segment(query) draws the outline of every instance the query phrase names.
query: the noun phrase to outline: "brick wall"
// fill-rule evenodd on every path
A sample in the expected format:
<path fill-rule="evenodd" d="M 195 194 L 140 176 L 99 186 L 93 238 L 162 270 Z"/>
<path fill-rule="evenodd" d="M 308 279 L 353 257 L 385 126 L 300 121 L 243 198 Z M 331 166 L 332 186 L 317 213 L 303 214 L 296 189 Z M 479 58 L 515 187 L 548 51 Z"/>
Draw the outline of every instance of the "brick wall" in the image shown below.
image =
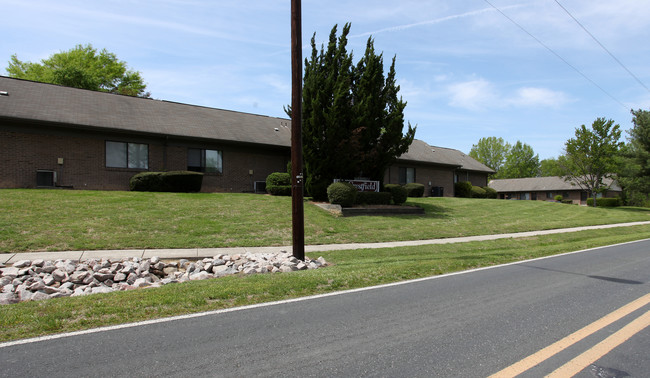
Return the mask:
<path fill-rule="evenodd" d="M 386 173 L 384 179 L 384 184 L 399 184 L 399 168 L 404 167 L 415 168 L 415 182 L 422 184 L 425 186 L 424 196 L 427 197 L 431 195 L 431 189 L 434 187 L 443 187 L 443 193 L 445 197 L 449 197 L 453 196 L 453 175 L 454 173 L 452 168 L 439 167 L 433 166 L 416 164 L 409 162 L 402 163 L 398 162 L 389 168 Z"/>
<path fill-rule="evenodd" d="M 0 128 L 0 188 L 36 188 L 36 170 L 50 170 L 56 172 L 58 186 L 71 187 L 75 189 L 110 190 L 127 190 L 130 177 L 142 171 L 138 169 L 106 168 L 105 163 L 105 140 L 136 143 L 146 143 L 149 147 L 149 171 L 176 170 L 187 170 L 187 147 L 222 150 L 223 159 L 223 174 L 207 173 L 204 178 L 202 191 L 253 192 L 253 181 L 265 181 L 267 175 L 276 171 L 286 171 L 286 166 L 289 156 L 289 150 L 243 146 L 234 146 L 177 141 L 170 141 L 163 138 L 94 133 L 90 132 L 82 134 L 63 130 L 50 130 L 45 134 L 34 128 Z M 63 159 L 61 165 L 59 159 Z"/>

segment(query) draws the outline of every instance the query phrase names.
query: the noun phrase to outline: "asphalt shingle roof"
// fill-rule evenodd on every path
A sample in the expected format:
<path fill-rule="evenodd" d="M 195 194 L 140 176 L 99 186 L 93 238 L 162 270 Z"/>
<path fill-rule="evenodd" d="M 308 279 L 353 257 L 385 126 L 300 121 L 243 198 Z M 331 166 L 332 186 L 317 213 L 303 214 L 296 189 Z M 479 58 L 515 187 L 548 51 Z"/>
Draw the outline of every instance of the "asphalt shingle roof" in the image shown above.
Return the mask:
<path fill-rule="evenodd" d="M 417 162 L 421 162 L 458 167 L 465 170 L 489 173 L 493 173 L 493 170 L 469 156 L 458 150 L 443 147 L 431 146 L 425 142 L 415 139 L 407 152 L 399 157 L 399 160 L 404 160 Z"/>
<path fill-rule="evenodd" d="M 515 179 L 499 179 L 491 180 L 487 185 L 499 192 L 522 192 L 545 191 L 558 191 L 581 190 L 579 186 L 570 182 L 565 181 L 562 177 L 554 176 L 550 177 L 519 178 Z M 607 178 L 602 181 L 607 185 L 611 185 L 610 190 L 620 191 L 621 189 L 616 182 L 609 178 Z"/>
<path fill-rule="evenodd" d="M 228 142 L 267 145 L 291 148 L 291 120 L 159 100 L 140 98 L 73 88 L 0 76 L 0 93 L 7 93 L 0 96 L 0 118 L 40 122 L 44 127 L 49 124 L 82 129 L 129 132 L 224 141 Z M 407 153 L 400 156 L 400 160 L 449 166 L 472 171 L 492 173 L 491 169 L 461 152 L 450 148 L 433 147 L 420 140 L 414 140 Z"/>
<path fill-rule="evenodd" d="M 157 100 L 132 97 L 60 86 L 16 79 L 0 76 L 0 91 L 8 94 L 0 96 L 0 117 L 49 122 L 82 128 L 119 130 L 132 132 L 207 139 L 278 146 L 290 147 L 290 120 L 225 110 Z"/>

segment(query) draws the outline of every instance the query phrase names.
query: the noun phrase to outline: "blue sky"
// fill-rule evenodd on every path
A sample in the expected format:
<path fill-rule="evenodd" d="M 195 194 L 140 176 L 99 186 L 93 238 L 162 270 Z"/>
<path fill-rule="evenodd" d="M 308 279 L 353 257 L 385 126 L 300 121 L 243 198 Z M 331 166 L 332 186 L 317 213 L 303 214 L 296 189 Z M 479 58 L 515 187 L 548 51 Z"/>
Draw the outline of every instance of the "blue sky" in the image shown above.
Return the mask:
<path fill-rule="evenodd" d="M 386 66 L 395 54 L 400 95 L 408 102 L 405 118 L 417 127 L 416 137 L 430 144 L 467 151 L 482 137 L 498 136 L 514 144 L 518 139 L 532 146 L 541 159 L 558 156 L 578 125 L 592 123 L 597 116 L 615 120 L 625 131 L 631 127 L 630 109 L 650 108 L 650 13 L 650 2 L 635 0 L 557 0 L 641 82 L 643 86 L 607 53 L 553 0 L 518 1 L 514 0 L 400 1 L 371 0 L 343 1 L 302 0 L 304 57 L 310 56 L 309 40 L 315 31 L 318 46 L 326 40 L 333 25 L 352 22 L 348 47 L 358 57 L 362 56 L 368 36 L 374 36 L 376 50 L 383 53 Z M 291 102 L 290 41 L 290 0 L 262 0 L 157 0 L 153 1 L 99 0 L 3 0 L 0 4 L 4 16 L 0 52 L 0 74 L 5 75 L 7 63 L 14 52 L 23 61 L 39 61 L 58 51 L 89 43 L 99 49 L 106 48 L 143 75 L 153 98 L 284 118 L 283 106 Z M 527 31 L 532 37 L 491 6 L 490 2 Z"/>

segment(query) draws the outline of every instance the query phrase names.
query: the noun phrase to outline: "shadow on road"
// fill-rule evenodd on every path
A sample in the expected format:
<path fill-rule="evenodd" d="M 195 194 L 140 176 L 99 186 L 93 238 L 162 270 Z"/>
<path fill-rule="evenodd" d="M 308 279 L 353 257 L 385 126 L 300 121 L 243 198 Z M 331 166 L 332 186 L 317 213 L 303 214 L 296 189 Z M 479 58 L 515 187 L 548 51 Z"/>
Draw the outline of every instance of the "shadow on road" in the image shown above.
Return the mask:
<path fill-rule="evenodd" d="M 576 275 L 595 279 L 624 284 L 631 284 L 636 285 L 645 284 L 644 282 L 613 277 L 600 276 L 596 275 L 589 275 L 573 272 L 571 272 L 546 268 L 524 264 L 516 264 L 522 266 L 529 268 L 555 272 Z"/>

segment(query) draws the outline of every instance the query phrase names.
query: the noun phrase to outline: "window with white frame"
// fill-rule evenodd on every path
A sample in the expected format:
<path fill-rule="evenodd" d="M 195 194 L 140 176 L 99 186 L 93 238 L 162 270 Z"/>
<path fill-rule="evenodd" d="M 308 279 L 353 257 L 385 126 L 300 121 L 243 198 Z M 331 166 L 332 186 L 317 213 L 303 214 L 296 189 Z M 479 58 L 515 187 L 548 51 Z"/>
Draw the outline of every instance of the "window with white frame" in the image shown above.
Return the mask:
<path fill-rule="evenodd" d="M 113 168 L 123 168 L 144 169 L 148 169 L 148 144 L 106 141 L 106 149 L 105 153 L 106 167 Z"/>
<path fill-rule="evenodd" d="M 187 170 L 192 171 L 208 173 L 222 173 L 222 152 L 218 150 L 188 148 Z"/>

